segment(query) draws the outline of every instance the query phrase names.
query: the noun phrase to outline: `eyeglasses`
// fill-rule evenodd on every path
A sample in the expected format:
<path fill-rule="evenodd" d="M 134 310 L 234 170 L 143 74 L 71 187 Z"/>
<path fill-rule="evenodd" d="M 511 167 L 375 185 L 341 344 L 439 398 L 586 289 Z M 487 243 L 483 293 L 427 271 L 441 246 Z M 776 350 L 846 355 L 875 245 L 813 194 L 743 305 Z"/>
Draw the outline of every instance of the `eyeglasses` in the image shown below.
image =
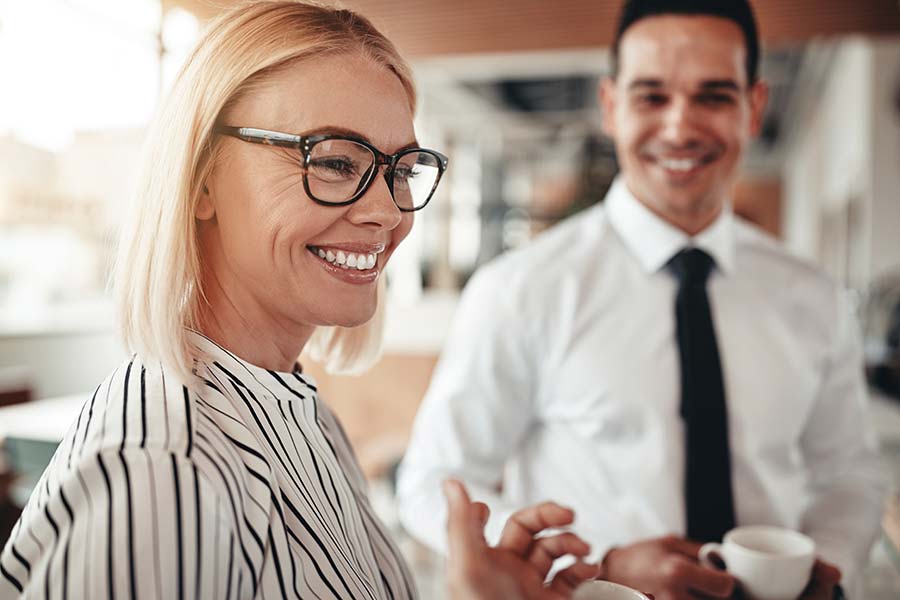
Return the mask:
<path fill-rule="evenodd" d="M 303 183 L 306 194 L 318 204 L 330 206 L 346 206 L 361 198 L 373 183 L 380 166 L 386 165 L 383 175 L 396 205 L 403 213 L 421 210 L 430 201 L 448 164 L 448 158 L 437 151 L 419 148 L 410 148 L 388 156 L 366 141 L 338 134 L 303 136 L 261 129 L 220 125 L 215 128 L 216 133 L 236 138 L 246 142 L 296 149 L 302 152 Z"/>

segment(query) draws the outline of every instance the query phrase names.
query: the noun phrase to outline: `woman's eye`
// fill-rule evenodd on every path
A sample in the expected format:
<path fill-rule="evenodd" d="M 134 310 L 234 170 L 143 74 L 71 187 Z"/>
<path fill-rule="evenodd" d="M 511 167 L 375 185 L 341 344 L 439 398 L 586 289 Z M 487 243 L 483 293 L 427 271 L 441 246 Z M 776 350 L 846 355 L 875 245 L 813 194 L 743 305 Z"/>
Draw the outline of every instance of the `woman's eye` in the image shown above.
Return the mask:
<path fill-rule="evenodd" d="M 355 175 L 358 171 L 354 162 L 346 158 L 340 157 L 323 157 L 310 160 L 310 168 L 317 170 L 322 170 L 331 172 L 335 174 L 346 175 Z"/>
<path fill-rule="evenodd" d="M 419 175 L 419 171 L 417 171 L 414 167 L 401 165 L 396 168 L 394 172 L 394 178 L 399 181 L 406 182 L 414 178 Z"/>

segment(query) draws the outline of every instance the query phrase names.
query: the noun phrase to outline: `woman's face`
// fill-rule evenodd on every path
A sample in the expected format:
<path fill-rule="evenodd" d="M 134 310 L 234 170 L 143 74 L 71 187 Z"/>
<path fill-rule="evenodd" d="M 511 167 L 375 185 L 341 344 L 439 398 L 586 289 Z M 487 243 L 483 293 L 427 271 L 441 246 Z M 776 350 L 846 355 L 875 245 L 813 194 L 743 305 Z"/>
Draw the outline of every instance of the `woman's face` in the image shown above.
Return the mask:
<path fill-rule="evenodd" d="M 409 234 L 413 221 L 412 213 L 400 213 L 380 172 L 364 196 L 349 206 L 319 206 L 304 191 L 301 151 L 223 138 L 221 151 L 197 210 L 205 290 L 216 287 L 231 309 L 246 323 L 271 324 L 286 331 L 323 325 L 357 326 L 369 320 L 375 311 L 377 282 L 397 245 Z M 415 143 L 412 112 L 403 85 L 391 71 L 360 55 L 345 55 L 301 62 L 269 78 L 262 88 L 244 97 L 223 120 L 224 125 L 259 128 L 295 134 L 339 133 L 362 138 L 388 154 Z M 340 267 L 327 259 L 342 253 L 346 262 L 357 262 L 357 268 Z"/>

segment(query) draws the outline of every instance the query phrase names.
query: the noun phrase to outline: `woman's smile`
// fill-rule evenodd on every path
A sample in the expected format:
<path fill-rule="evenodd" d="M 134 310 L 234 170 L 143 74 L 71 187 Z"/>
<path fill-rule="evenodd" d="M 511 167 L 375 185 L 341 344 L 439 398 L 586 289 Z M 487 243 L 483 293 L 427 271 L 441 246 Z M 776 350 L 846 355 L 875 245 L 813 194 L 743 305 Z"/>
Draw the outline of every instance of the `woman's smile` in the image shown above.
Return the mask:
<path fill-rule="evenodd" d="M 387 246 L 383 243 L 370 244 L 350 243 L 309 245 L 307 249 L 317 263 L 321 265 L 324 271 L 342 282 L 359 285 L 363 285 L 375 282 L 378 278 L 383 266 L 379 258 Z"/>

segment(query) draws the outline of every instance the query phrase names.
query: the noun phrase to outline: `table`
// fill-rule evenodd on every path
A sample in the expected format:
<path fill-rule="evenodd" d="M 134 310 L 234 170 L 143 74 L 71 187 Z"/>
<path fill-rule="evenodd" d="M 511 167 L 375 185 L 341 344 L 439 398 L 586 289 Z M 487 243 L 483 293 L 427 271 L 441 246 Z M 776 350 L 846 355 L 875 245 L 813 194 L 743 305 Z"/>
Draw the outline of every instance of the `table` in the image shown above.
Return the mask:
<path fill-rule="evenodd" d="M 90 392 L 34 401 L 0 408 L 0 440 L 10 437 L 30 439 L 48 442 L 58 442 L 62 440 L 69 427 L 76 419 L 81 406 L 91 397 Z"/>
<path fill-rule="evenodd" d="M 13 502 L 19 505 L 24 505 L 34 485 L 48 464 L 59 443 L 77 417 L 82 405 L 91 398 L 89 393 L 70 395 L 34 401 L 0 408 L 0 470 L 2 471 L 9 467 L 20 476 L 10 490 L 10 495 Z"/>

